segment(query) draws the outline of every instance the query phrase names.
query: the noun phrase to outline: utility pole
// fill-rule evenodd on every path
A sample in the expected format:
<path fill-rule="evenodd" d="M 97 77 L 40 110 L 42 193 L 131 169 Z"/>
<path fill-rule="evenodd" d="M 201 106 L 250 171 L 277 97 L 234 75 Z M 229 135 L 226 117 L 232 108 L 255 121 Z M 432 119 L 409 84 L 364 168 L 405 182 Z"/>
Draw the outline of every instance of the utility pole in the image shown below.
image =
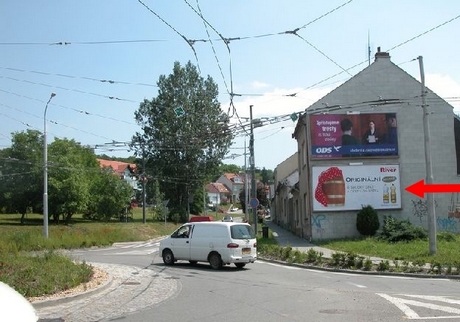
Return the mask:
<path fill-rule="evenodd" d="M 142 170 L 143 172 L 141 176 L 142 178 L 142 191 L 143 207 L 142 211 L 143 217 L 143 222 L 145 225 L 146 221 L 146 211 L 145 213 L 146 207 L 146 182 L 147 178 L 145 172 L 145 152 L 143 147 L 143 156 L 142 163 L 143 161 Z"/>
<path fill-rule="evenodd" d="M 420 73 L 421 77 L 421 93 L 423 113 L 423 119 L 425 151 L 426 175 L 426 184 L 429 185 L 433 184 L 433 175 L 431 158 L 430 139 L 430 131 L 428 119 L 428 114 L 426 100 L 425 75 L 424 74 L 423 57 L 419 56 L 417 59 L 419 60 Z M 435 210 L 434 197 L 433 193 L 427 193 L 427 207 L 429 239 L 429 250 L 431 255 L 436 254 L 436 217 Z"/>
<path fill-rule="evenodd" d="M 206 198 L 206 186 L 203 186 L 203 212 L 205 216 L 207 215 L 207 211 Z"/>
<path fill-rule="evenodd" d="M 245 180 L 244 178 L 245 191 L 244 195 L 245 201 L 244 199 L 245 207 L 245 219 L 248 223 L 249 221 L 249 211 L 248 213 L 249 205 L 249 189 L 247 168 L 247 164 L 246 141 L 246 136 L 245 134 L 244 149 L 244 156 Z"/>
<path fill-rule="evenodd" d="M 257 198 L 257 193 L 255 175 L 255 168 L 254 147 L 253 120 L 253 116 L 252 109 L 253 105 L 250 105 L 250 145 L 249 143 L 250 151 L 250 155 L 251 177 L 251 182 L 252 198 Z M 257 235 L 257 208 L 252 208 L 254 225 L 254 229 Z"/>

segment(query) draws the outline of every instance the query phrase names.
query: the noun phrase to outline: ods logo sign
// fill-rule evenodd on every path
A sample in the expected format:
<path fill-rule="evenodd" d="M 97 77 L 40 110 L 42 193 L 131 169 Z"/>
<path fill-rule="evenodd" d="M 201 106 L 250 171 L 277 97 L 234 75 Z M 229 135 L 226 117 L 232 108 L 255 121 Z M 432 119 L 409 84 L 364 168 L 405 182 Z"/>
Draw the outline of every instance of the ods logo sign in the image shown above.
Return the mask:
<path fill-rule="evenodd" d="M 316 153 L 319 154 L 328 154 L 332 153 L 332 147 L 319 147 L 317 148 L 316 149 Z"/>

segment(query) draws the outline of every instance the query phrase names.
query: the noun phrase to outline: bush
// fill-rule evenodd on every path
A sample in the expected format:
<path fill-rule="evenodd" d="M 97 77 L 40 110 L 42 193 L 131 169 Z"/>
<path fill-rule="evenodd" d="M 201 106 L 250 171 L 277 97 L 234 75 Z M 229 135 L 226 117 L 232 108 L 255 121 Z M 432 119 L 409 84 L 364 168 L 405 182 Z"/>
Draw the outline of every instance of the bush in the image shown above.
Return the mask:
<path fill-rule="evenodd" d="M 418 226 L 414 226 L 407 220 L 399 220 L 390 216 L 384 218 L 384 224 L 382 230 L 378 235 L 378 239 L 385 240 L 389 242 L 410 241 L 420 239 L 424 239 L 428 237 L 427 231 L 423 228 Z"/>
<path fill-rule="evenodd" d="M 306 261 L 307 263 L 311 263 L 316 262 L 319 256 L 318 252 L 317 252 L 312 248 L 310 248 L 307 252 L 307 256 Z"/>
<path fill-rule="evenodd" d="M 439 232 L 437 235 L 437 241 L 454 242 L 455 242 L 457 238 L 455 234 L 448 232 Z"/>
<path fill-rule="evenodd" d="M 388 260 L 384 260 L 380 262 L 379 262 L 377 266 L 377 271 L 388 271 L 390 268 L 390 264 Z"/>
<path fill-rule="evenodd" d="M 374 236 L 379 228 L 380 224 L 379 222 L 377 213 L 372 206 L 368 205 L 369 206 L 363 206 L 361 210 L 357 213 L 356 226 L 357 229 L 360 234 L 366 236 Z"/>

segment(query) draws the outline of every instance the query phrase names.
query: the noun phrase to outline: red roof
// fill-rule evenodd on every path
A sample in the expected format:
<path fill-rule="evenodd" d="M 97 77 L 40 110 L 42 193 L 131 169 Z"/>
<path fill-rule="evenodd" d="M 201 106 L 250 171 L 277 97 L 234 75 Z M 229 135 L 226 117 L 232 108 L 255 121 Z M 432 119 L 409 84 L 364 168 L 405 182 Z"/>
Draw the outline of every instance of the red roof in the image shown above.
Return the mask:
<path fill-rule="evenodd" d="M 116 173 L 121 174 L 129 167 L 130 172 L 135 172 L 136 170 L 136 165 L 131 163 L 127 163 L 118 161 L 114 161 L 99 159 L 97 159 L 97 160 L 102 168 L 112 168 L 112 170 Z"/>
<path fill-rule="evenodd" d="M 239 175 L 241 174 L 231 173 L 224 173 L 224 176 L 230 181 L 235 182 L 235 177 L 241 178 L 240 179 L 243 183 L 244 181 L 244 176 Z"/>
<path fill-rule="evenodd" d="M 211 193 L 229 193 L 230 191 L 226 188 L 224 184 L 215 182 L 207 185 L 206 186 L 206 190 Z"/>

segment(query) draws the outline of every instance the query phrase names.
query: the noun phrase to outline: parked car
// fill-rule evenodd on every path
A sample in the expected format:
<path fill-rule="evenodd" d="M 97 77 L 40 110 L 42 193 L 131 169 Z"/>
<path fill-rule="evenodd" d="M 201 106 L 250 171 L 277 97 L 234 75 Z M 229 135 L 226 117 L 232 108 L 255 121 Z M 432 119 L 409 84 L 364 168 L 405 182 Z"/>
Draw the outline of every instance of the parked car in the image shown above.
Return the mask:
<path fill-rule="evenodd" d="M 222 220 L 222 222 L 233 222 L 233 217 L 229 215 L 225 215 Z"/>
<path fill-rule="evenodd" d="M 160 241 L 160 245 L 159 252 L 163 259 L 164 265 L 172 265 L 179 260 L 184 260 L 188 261 L 192 264 L 199 262 L 208 262 L 213 269 L 219 269 L 224 265 L 234 264 L 238 268 L 243 268 L 246 264 L 255 262 L 257 255 L 257 242 L 254 230 L 248 223 L 224 222 L 195 222 L 193 223 L 187 223 L 181 226 L 168 237 Z"/>

